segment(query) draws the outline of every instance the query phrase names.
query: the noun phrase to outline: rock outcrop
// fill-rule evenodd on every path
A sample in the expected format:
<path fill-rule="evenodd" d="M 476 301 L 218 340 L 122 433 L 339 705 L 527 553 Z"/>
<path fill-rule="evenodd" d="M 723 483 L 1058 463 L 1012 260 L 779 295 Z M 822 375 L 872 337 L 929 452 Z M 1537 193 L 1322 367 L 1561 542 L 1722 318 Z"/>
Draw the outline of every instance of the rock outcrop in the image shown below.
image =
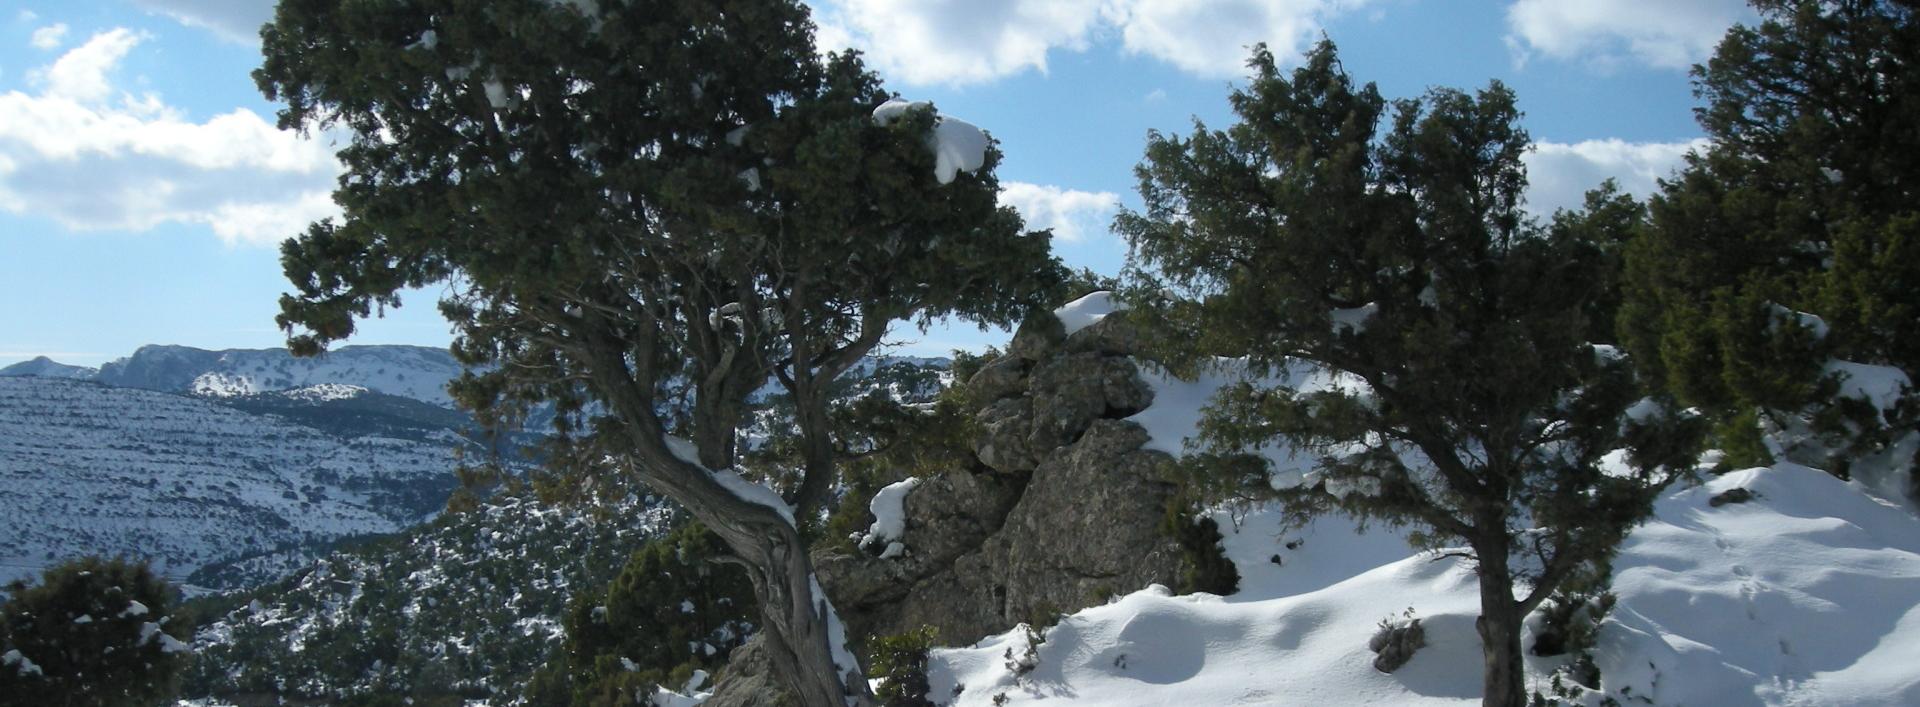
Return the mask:
<path fill-rule="evenodd" d="M 1151 405 L 1153 394 L 1128 356 L 1136 338 L 1122 317 L 1108 317 L 1069 335 L 1052 316 L 1033 318 L 1017 332 L 1006 354 L 985 366 L 966 383 L 979 431 L 973 447 L 979 464 L 926 479 L 905 498 L 907 556 L 895 559 L 843 554 L 816 557 L 816 568 L 853 636 L 889 635 L 931 625 L 943 644 L 963 644 L 1048 614 L 1075 610 L 1154 583 L 1174 583 L 1180 568 L 1179 549 L 1159 528 L 1173 486 L 1165 480 L 1169 455 L 1145 449 L 1148 433 L 1123 419 Z"/>

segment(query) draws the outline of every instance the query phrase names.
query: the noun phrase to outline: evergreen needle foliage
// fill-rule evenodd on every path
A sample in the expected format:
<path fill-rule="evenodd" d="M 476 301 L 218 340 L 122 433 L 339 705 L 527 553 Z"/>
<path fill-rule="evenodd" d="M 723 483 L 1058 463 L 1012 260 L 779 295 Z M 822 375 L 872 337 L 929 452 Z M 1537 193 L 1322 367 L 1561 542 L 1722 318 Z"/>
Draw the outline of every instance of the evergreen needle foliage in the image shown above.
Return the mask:
<path fill-rule="evenodd" d="M 1314 472 L 1275 491 L 1300 516 L 1339 511 L 1418 526 L 1423 544 L 1470 554 L 1482 589 L 1479 629 L 1485 651 L 1485 705 L 1523 705 L 1520 621 L 1570 577 L 1608 559 L 1661 490 L 1692 470 L 1693 426 L 1640 394 L 1629 360 L 1594 342 L 1610 335 L 1603 320 L 1611 265 L 1605 218 L 1571 213 L 1553 230 L 1526 220 L 1519 207 L 1526 179 L 1521 159 L 1529 145 L 1512 92 L 1497 82 L 1473 94 L 1445 88 L 1389 104 L 1371 84 L 1357 87 L 1342 68 L 1332 44 L 1324 41 L 1288 74 L 1263 47 L 1254 51 L 1251 83 L 1231 98 L 1239 122 L 1221 132 L 1197 123 L 1189 138 L 1152 134 L 1138 174 L 1145 212 L 1123 212 L 1115 224 L 1134 250 L 1129 275 L 1140 321 L 1162 321 L 1160 354 L 1178 369 L 1207 365 L 1209 355 L 1235 356 L 1277 377 L 1225 390 L 1206 416 L 1200 460 L 1221 477 L 1265 486 L 1269 469 L 1242 451 L 1277 439 L 1319 456 Z M 1623 448 L 1625 463 L 1608 470 L 1601 457 Z M 1332 385 L 1297 387 L 1309 375 L 1333 381 Z"/>
<path fill-rule="evenodd" d="M 89 557 L 63 563 L 46 570 L 38 584 L 16 582 L 6 588 L 12 597 L 0 609 L 0 674 L 0 705 L 67 707 L 134 707 L 167 703 L 178 691 L 180 674 L 189 659 L 184 640 L 189 637 L 191 622 L 175 615 L 175 590 L 142 563 Z"/>
<path fill-rule="evenodd" d="M 1624 341 L 1635 358 L 1684 402 L 1710 410 L 1721 424 L 1720 442 L 1736 465 L 1772 463 L 1759 438 L 1763 419 L 1778 428 L 1805 423 L 1820 439 L 1812 462 L 1844 476 L 1848 459 L 1886 447 L 1890 437 L 1913 429 L 1920 406 L 1909 402 L 1904 413 L 1877 409 L 1840 395 L 1838 376 L 1825 367 L 1830 359 L 1897 367 L 1911 380 L 1920 375 L 1920 205 L 1920 132 L 1920 30 L 1912 3 L 1881 0 L 1755 0 L 1761 23 L 1731 29 L 1710 61 L 1694 69 L 1699 123 L 1713 141 L 1652 199 L 1650 227 L 1628 250 L 1626 301 L 1620 320 Z"/>
<path fill-rule="evenodd" d="M 347 169 L 335 194 L 345 218 L 317 223 L 283 247 L 283 264 L 295 291 L 282 299 L 280 321 L 297 353 L 312 354 L 353 334 L 355 319 L 398 304 L 402 289 L 444 284 L 440 308 L 455 328 L 454 353 L 477 371 L 454 384 L 455 398 L 490 421 L 515 418 L 542 401 L 558 402 L 557 426 L 580 451 L 554 454 L 611 473 L 631 471 L 713 529 L 748 570 L 776 672 L 804 705 L 836 705 L 867 692 L 856 667 L 832 664 L 822 597 L 813 596 L 807 550 L 785 512 L 736 494 L 709 470 L 731 475 L 748 396 L 775 376 L 793 393 L 808 450 L 797 515 L 811 518 L 836 473 L 826 385 L 878 345 L 890 323 L 951 315 L 1002 324 L 1051 299 L 1066 275 L 1049 254 L 1049 234 L 1025 231 L 1018 214 L 997 204 L 996 153 L 989 144 L 977 170 L 937 174 L 932 142 L 947 121 L 926 105 L 881 122 L 873 114 L 890 96 L 854 53 L 817 55 L 806 9 L 795 0 L 620 3 L 286 0 L 262 34 L 263 65 L 254 76 L 268 98 L 284 102 L 282 128 L 339 130 L 351 141 L 339 154 Z"/>

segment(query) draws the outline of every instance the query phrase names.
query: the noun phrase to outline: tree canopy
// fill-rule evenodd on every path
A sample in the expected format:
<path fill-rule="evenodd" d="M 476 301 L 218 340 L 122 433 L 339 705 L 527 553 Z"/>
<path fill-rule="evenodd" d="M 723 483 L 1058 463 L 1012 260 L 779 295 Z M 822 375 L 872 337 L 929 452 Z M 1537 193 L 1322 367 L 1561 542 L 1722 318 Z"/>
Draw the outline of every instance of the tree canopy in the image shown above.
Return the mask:
<path fill-rule="evenodd" d="M 566 456 L 616 471 L 630 470 L 692 511 L 749 566 L 776 665 L 802 702 L 822 705 L 865 690 L 854 665 L 828 663 L 830 611 L 810 587 L 811 570 L 784 503 L 752 499 L 734 473 L 735 433 L 748 395 L 774 375 L 794 390 L 801 406 L 826 404 L 820 389 L 880 341 L 890 323 L 951 315 L 999 324 L 1048 299 L 1063 277 L 1042 232 L 1027 232 L 1012 210 L 997 205 L 996 150 L 975 128 L 923 105 L 894 105 L 854 52 L 818 56 L 806 10 L 796 2 L 509 2 L 286 0 L 263 34 L 264 64 L 255 77 L 268 98 L 284 101 L 282 128 L 343 132 L 345 173 L 335 194 L 345 218 L 317 223 L 283 247 L 283 263 L 295 291 L 282 299 L 280 320 L 297 352 L 314 353 L 353 334 L 353 320 L 396 305 L 405 289 L 439 285 L 457 356 L 477 370 L 456 384 L 455 397 L 490 420 L 509 418 L 540 402 L 558 402 L 562 429 L 586 451 Z M 830 442 L 808 459 L 810 475 L 832 473 Z M 801 497 L 803 514 L 820 503 L 823 476 Z M 802 428 L 826 435 L 825 416 L 801 417 Z"/>
<path fill-rule="evenodd" d="M 1641 394 L 1628 359 L 1602 341 L 1612 330 L 1594 316 L 1606 310 L 1616 223 L 1633 215 L 1604 191 L 1595 196 L 1596 211 L 1566 215 L 1550 230 L 1526 218 L 1521 209 L 1527 141 L 1513 93 L 1497 82 L 1473 94 L 1442 88 L 1389 104 L 1371 84 L 1355 85 L 1325 40 L 1288 74 L 1263 47 L 1253 54 L 1251 82 L 1230 99 L 1238 121 L 1225 131 L 1197 124 L 1188 138 L 1152 134 L 1138 174 L 1145 212 L 1122 212 L 1115 225 L 1132 246 L 1133 316 L 1161 323 L 1161 355 L 1177 368 L 1210 364 L 1210 356 L 1233 356 L 1262 377 L 1223 392 L 1208 412 L 1196 460 L 1235 487 L 1272 490 L 1302 517 L 1336 510 L 1419 527 L 1427 547 L 1466 549 L 1481 583 L 1486 705 L 1522 705 L 1520 620 L 1572 577 L 1604 564 L 1626 533 L 1650 513 L 1653 496 L 1693 467 L 1687 426 Z M 1301 469 L 1281 469 L 1245 450 L 1276 442 L 1293 445 L 1313 458 Z"/>
<path fill-rule="evenodd" d="M 0 705 L 40 705 L 130 707 L 157 704 L 169 700 L 178 690 L 179 675 L 187 660 L 190 623 L 175 614 L 175 590 L 142 563 L 89 557 L 63 563 L 46 570 L 37 584 L 17 582 L 6 588 L 11 596 L 0 610 Z"/>
<path fill-rule="evenodd" d="M 1829 360 L 1886 365 L 1920 376 L 1920 308 L 1913 294 L 1920 285 L 1920 227 L 1914 192 L 1920 180 L 1920 138 L 1911 127 L 1920 116 L 1920 32 L 1911 3 L 1880 0 L 1756 0 L 1762 22 L 1730 30 L 1711 59 L 1694 70 L 1700 124 L 1712 141 L 1652 200 L 1647 233 L 1629 248 L 1626 302 L 1620 321 L 1624 342 L 1637 358 L 1685 402 L 1707 408 L 1723 419 L 1722 442 L 1740 463 L 1766 463 L 1772 456 L 1759 443 L 1755 411 L 1777 426 L 1812 424 L 1832 458 L 1812 460 L 1844 474 L 1847 459 L 1883 446 L 1888 432 L 1912 424 L 1845 398 Z"/>

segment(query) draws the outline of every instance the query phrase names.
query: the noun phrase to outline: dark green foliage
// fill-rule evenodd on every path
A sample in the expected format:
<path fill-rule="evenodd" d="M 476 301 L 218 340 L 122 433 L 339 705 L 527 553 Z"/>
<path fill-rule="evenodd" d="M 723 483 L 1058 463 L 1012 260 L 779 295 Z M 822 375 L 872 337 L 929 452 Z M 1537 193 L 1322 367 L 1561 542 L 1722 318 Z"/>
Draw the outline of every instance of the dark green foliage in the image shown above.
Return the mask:
<path fill-rule="evenodd" d="M 421 703 L 447 699 L 514 699 L 562 640 L 560 628 L 572 593 L 606 586 L 631 554 L 669 522 L 669 515 L 635 497 L 607 507 L 576 505 L 563 510 L 543 508 L 524 492 L 496 495 L 469 513 L 450 515 L 394 536 L 356 540 L 280 582 L 245 592 L 197 598 L 189 604 L 220 640 L 202 644 L 186 674 L 184 696 L 233 699 L 240 694 L 268 695 L 290 701 L 368 699 L 389 695 Z"/>
<path fill-rule="evenodd" d="M 650 693 L 656 685 L 679 690 L 696 669 L 717 673 L 733 650 L 747 639 L 754 614 L 752 589 L 739 566 L 722 562 L 726 550 L 712 531 L 692 522 L 638 549 L 604 591 L 578 594 L 569 604 L 564 623 L 567 634 L 563 645 L 536 679 L 543 694 L 568 696 L 565 704 L 607 706 L 636 704 L 632 698 L 640 691 Z"/>
<path fill-rule="evenodd" d="M 1233 563 L 1225 555 L 1221 542 L 1223 538 L 1216 521 L 1210 516 L 1195 517 L 1199 507 L 1194 497 L 1188 494 L 1176 494 L 1168 499 L 1160 530 L 1176 542 L 1181 552 L 1182 570 L 1176 591 L 1181 594 L 1204 592 L 1225 596 L 1238 592 L 1240 577 Z"/>
<path fill-rule="evenodd" d="M 748 567 L 755 590 L 775 598 L 805 595 L 812 571 L 798 532 L 772 509 L 729 493 L 708 470 L 733 468 L 748 398 L 773 375 L 794 395 L 806 472 L 793 498 L 800 517 L 811 517 L 832 489 L 837 462 L 824 389 L 880 343 L 891 323 L 947 316 L 1003 325 L 1052 298 L 1063 277 L 1045 232 L 1028 232 L 1013 209 L 998 205 L 997 151 L 988 148 L 980 168 L 940 183 L 928 141 L 939 118 L 929 106 L 882 125 L 872 114 L 890 96 L 855 54 L 816 55 L 806 8 L 795 0 L 639 3 L 285 0 L 262 33 L 263 64 L 254 77 L 267 98 L 286 103 L 278 123 L 292 129 L 340 128 L 350 136 L 336 199 L 344 218 L 315 224 L 282 248 L 282 264 L 295 292 L 282 298 L 279 321 L 296 353 L 312 354 L 353 334 L 355 320 L 397 303 L 402 289 L 447 283 L 439 309 L 453 325 L 455 357 L 478 370 L 451 385 L 453 396 L 490 425 L 510 422 L 551 401 L 565 448 L 553 450 L 550 464 L 580 463 L 590 476 L 633 472 L 718 533 Z M 802 701 L 826 703 L 866 689 L 831 665 L 822 619 L 809 602 L 762 602 L 781 642 L 776 669 Z M 693 455 L 677 454 L 670 433 L 691 442 Z"/>
<path fill-rule="evenodd" d="M 873 676 L 884 682 L 875 694 L 884 707 L 935 707 L 936 703 L 930 699 L 930 688 L 927 674 L 928 656 L 936 638 L 936 632 L 931 626 L 896 635 L 876 638 L 870 644 L 869 659 Z"/>
<path fill-rule="evenodd" d="M 1618 247 L 1638 222 L 1638 207 L 1603 189 L 1590 200 L 1591 211 L 1560 215 L 1551 229 L 1526 219 L 1520 208 L 1528 136 L 1519 129 L 1515 95 L 1497 82 L 1473 94 L 1436 88 L 1421 98 L 1386 102 L 1372 85 L 1355 86 L 1325 41 L 1288 75 L 1263 48 L 1254 53 L 1252 82 L 1230 99 L 1239 122 L 1222 132 L 1198 124 L 1187 139 L 1153 134 L 1138 172 L 1145 211 L 1121 213 L 1115 224 L 1133 249 L 1129 288 L 1137 320 L 1157 323 L 1154 352 L 1181 370 L 1208 364 L 1209 356 L 1242 357 L 1253 371 L 1282 375 L 1278 382 L 1225 388 L 1207 413 L 1195 464 L 1244 492 L 1278 494 L 1297 517 L 1336 511 L 1417 526 L 1416 539 L 1427 546 L 1470 546 L 1482 591 L 1481 639 L 1487 653 L 1486 703 L 1521 705 L 1520 619 L 1581 567 L 1607 559 L 1665 486 L 1691 472 L 1698 425 L 1674 418 L 1670 407 L 1643 399 L 1629 360 L 1593 342 L 1612 338 L 1605 324 Z M 1281 478 L 1281 490 L 1271 492 L 1263 462 L 1242 451 L 1278 441 L 1318 458 L 1312 476 Z M 1601 456 L 1626 448 L 1628 472 L 1603 473 Z M 1531 586 L 1526 598 L 1514 599 L 1516 580 Z"/>
<path fill-rule="evenodd" d="M 142 706 L 168 703 L 179 689 L 179 674 L 189 660 L 185 643 L 191 623 L 174 612 L 176 591 L 143 563 L 90 557 L 58 564 L 44 572 L 38 585 L 18 581 L 6 587 L 11 597 L 0 610 L 0 652 L 11 657 L 0 666 L 0 705 L 95 706 Z"/>
<path fill-rule="evenodd" d="M 1885 447 L 1889 432 L 1912 422 L 1840 400 L 1822 365 L 1831 358 L 1898 367 L 1911 378 L 1920 375 L 1920 229 L 1914 184 L 1920 184 L 1920 136 L 1911 127 L 1920 117 L 1920 33 L 1911 4 L 1881 0 L 1754 0 L 1762 22 L 1730 29 L 1711 61 L 1694 69 L 1699 121 L 1713 142 L 1652 200 L 1650 228 L 1627 249 L 1626 301 L 1619 321 L 1627 347 L 1673 394 L 1716 415 L 1722 444 L 1737 449 L 1742 464 L 1772 461 L 1756 443 L 1753 422 L 1809 426 L 1835 461 Z M 1823 336 L 1794 312 L 1818 315 L 1832 330 Z"/>

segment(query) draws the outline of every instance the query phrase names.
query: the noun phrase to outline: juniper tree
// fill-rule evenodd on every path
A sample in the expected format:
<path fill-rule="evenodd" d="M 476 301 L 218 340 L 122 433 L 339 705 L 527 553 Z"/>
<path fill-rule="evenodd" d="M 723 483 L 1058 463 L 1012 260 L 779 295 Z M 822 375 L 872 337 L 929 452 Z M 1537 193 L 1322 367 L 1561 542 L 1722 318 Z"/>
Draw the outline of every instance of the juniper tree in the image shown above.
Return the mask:
<path fill-rule="evenodd" d="M 175 590 L 142 563 L 85 557 L 46 569 L 39 583 L 16 582 L 6 588 L 11 596 L 0 609 L 0 700 L 0 705 L 137 706 L 166 702 L 177 693 L 180 671 L 186 665 L 190 624 L 174 613 Z"/>
<path fill-rule="evenodd" d="M 866 697 L 856 665 L 834 663 L 825 597 L 817 596 L 805 547 L 785 503 L 756 496 L 731 470 L 747 396 L 777 374 L 800 392 L 831 378 L 873 346 L 889 322 L 949 313 L 998 321 L 1041 298 L 1060 278 L 1044 232 L 1024 232 L 1016 215 L 995 205 L 997 155 L 985 138 L 925 107 L 876 113 L 886 95 L 853 53 L 816 56 L 806 9 L 795 2 L 511 2 L 285 0 L 261 36 L 265 62 L 255 77 L 268 98 L 283 101 L 282 128 L 338 131 L 351 141 L 339 154 L 346 168 L 335 196 L 345 217 L 318 223 L 283 246 L 283 264 L 296 292 L 282 298 L 280 320 L 297 352 L 310 354 L 351 335 L 355 319 L 395 305 L 403 289 L 442 284 L 440 308 L 455 328 L 455 356 L 479 370 L 455 383 L 455 398 L 489 420 L 509 417 L 540 401 L 556 402 L 560 430 L 577 445 L 557 457 L 636 474 L 713 530 L 748 571 L 774 668 L 801 702 L 817 706 Z M 979 142 L 955 166 L 944 130 Z"/>
<path fill-rule="evenodd" d="M 1772 455 L 1760 446 L 1754 415 L 1801 418 L 1826 435 L 1839 473 L 1846 457 L 1882 445 L 1890 429 L 1911 425 L 1844 399 L 1825 365 L 1830 358 L 1898 367 L 1912 379 L 1920 372 L 1920 210 L 1914 202 L 1920 178 L 1920 136 L 1911 127 L 1920 117 L 1920 34 L 1912 3 L 1880 0 L 1756 0 L 1761 23 L 1730 29 L 1710 61 L 1694 68 L 1695 93 L 1705 102 L 1695 113 L 1712 144 L 1689 157 L 1684 169 L 1652 200 L 1650 228 L 1629 250 L 1626 301 L 1620 322 L 1628 349 L 1683 400 L 1719 414 L 1723 442 L 1741 463 L 1769 463 Z"/>
<path fill-rule="evenodd" d="M 1497 82 L 1473 94 L 1443 88 L 1389 105 L 1372 85 L 1355 86 L 1329 42 L 1322 42 L 1286 75 L 1264 47 L 1253 53 L 1251 83 L 1230 98 L 1238 122 L 1222 131 L 1198 123 L 1188 138 L 1151 134 L 1138 172 L 1144 212 L 1124 211 L 1115 223 L 1132 248 L 1129 276 L 1139 319 L 1160 322 L 1157 349 L 1177 367 L 1191 367 L 1213 355 L 1242 357 L 1252 370 L 1278 376 L 1225 389 L 1209 408 L 1194 459 L 1211 472 L 1273 488 L 1299 520 L 1335 511 L 1413 525 L 1423 546 L 1469 555 L 1479 582 L 1486 705 L 1523 705 L 1521 620 L 1565 582 L 1607 560 L 1660 490 L 1691 468 L 1687 434 L 1659 405 L 1641 400 L 1628 360 L 1592 342 L 1607 260 L 1593 235 L 1611 230 L 1579 214 L 1550 234 L 1521 213 L 1526 139 L 1512 93 Z M 1304 476 L 1279 475 L 1248 448 L 1278 442 L 1306 451 L 1318 459 Z M 1308 374 L 1337 384 L 1301 386 Z"/>

